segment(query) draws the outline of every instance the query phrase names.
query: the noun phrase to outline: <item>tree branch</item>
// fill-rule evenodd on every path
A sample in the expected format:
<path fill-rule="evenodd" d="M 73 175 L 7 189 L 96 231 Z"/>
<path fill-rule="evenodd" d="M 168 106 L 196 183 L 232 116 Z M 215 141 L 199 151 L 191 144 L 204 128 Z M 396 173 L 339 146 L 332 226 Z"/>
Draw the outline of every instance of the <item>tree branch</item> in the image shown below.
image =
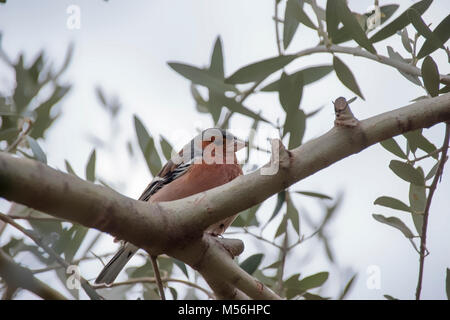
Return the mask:
<path fill-rule="evenodd" d="M 110 288 L 118 286 L 133 284 L 144 283 L 156 283 L 157 281 L 155 277 L 141 277 L 139 278 L 132 278 L 122 282 L 116 282 L 108 285 L 106 284 L 98 284 L 94 286 L 96 289 L 105 288 Z M 215 299 L 214 295 L 209 291 L 202 287 L 192 282 L 180 279 L 165 277 L 161 279 L 163 283 L 174 282 L 181 283 L 199 290 L 206 294 L 210 299 Z"/>
<path fill-rule="evenodd" d="M 417 76 L 422 76 L 421 70 L 414 65 L 410 64 L 381 55 L 377 54 L 378 55 L 373 54 L 358 47 L 347 47 L 336 45 L 331 45 L 328 47 L 325 45 L 318 45 L 318 46 L 311 48 L 306 49 L 301 51 L 296 54 L 298 58 L 299 57 L 310 55 L 316 53 L 339 53 L 350 54 L 356 56 L 367 58 L 383 64 L 391 66 L 399 70 L 412 75 Z M 449 86 L 450 82 L 450 75 L 440 75 L 440 82 Z"/>
<path fill-rule="evenodd" d="M 273 156 L 274 162 L 280 169 L 273 175 L 261 175 L 270 164 L 248 175 L 241 176 L 222 186 L 176 201 L 156 203 L 147 203 L 126 197 L 108 188 L 84 181 L 74 176 L 60 172 L 36 161 L 16 157 L 0 152 L 0 196 L 61 218 L 109 233 L 116 237 L 126 240 L 154 254 L 166 253 L 188 264 L 200 272 L 219 297 L 235 298 L 272 299 L 280 298 L 234 264 L 229 253 L 218 240 L 202 233 L 208 226 L 253 206 L 295 183 L 344 158 L 386 139 L 408 131 L 429 127 L 437 123 L 450 120 L 450 93 L 437 97 L 419 101 L 403 108 L 381 114 L 360 122 L 355 128 L 335 127 L 321 137 L 314 139 L 291 151 L 285 150 L 281 143 Z"/>
<path fill-rule="evenodd" d="M 420 252 L 419 273 L 417 286 L 416 291 L 416 300 L 420 300 L 421 291 L 422 287 L 422 283 L 424 268 L 424 264 L 427 250 L 426 247 L 428 221 L 432 199 L 437 187 L 438 182 L 442 176 L 445 163 L 447 159 L 447 154 L 450 137 L 450 121 L 446 125 L 445 134 L 440 161 L 432 183 L 429 192 L 423 216 L 423 224 L 420 239 L 421 239 L 420 248 Z"/>

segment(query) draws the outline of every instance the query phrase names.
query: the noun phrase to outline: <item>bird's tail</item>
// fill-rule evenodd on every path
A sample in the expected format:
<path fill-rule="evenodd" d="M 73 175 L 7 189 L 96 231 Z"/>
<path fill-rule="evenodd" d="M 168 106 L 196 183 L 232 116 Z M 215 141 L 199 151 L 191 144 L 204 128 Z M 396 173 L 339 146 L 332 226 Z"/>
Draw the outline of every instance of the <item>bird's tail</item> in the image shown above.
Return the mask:
<path fill-rule="evenodd" d="M 139 248 L 130 243 L 125 243 L 120 249 L 107 264 L 103 269 L 94 282 L 97 284 L 103 283 L 107 284 L 111 284 L 116 278 L 120 272 L 131 258 L 135 254 L 138 249 Z"/>

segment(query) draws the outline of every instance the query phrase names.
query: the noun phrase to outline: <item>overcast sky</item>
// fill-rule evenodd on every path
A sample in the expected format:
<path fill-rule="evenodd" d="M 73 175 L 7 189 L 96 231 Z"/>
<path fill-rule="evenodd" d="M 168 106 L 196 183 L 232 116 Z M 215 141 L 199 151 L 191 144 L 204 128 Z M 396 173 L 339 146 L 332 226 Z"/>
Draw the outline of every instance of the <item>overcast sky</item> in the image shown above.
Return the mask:
<path fill-rule="evenodd" d="M 19 52 L 25 52 L 28 64 L 43 48 L 51 60 L 60 65 L 70 42 L 75 44 L 73 61 L 64 77 L 74 87 L 61 105 L 62 115 L 54 125 L 43 145 L 52 167 L 64 169 L 64 159 L 69 159 L 76 171 L 82 173 L 89 154 L 94 146 L 91 136 L 95 136 L 109 145 L 109 150 L 102 149 L 97 156 L 98 174 L 128 196 L 137 197 L 152 178 L 140 153 L 133 161 L 126 156 L 125 142 L 134 137 L 133 114 L 138 115 L 154 136 L 163 135 L 177 147 L 183 146 L 197 131 L 213 125 L 209 117 L 196 112 L 188 81 L 168 67 L 167 61 L 177 61 L 199 66 L 208 65 L 215 38 L 220 35 L 224 49 L 226 75 L 249 63 L 277 55 L 273 19 L 273 1 L 266 0 L 240 1 L 137 1 L 111 0 L 107 2 L 98 0 L 72 1 L 26 1 L 22 0 L 0 5 L 0 30 L 3 34 L 2 47 L 11 58 L 16 59 Z M 334 196 L 343 191 L 344 201 L 328 231 L 338 264 L 349 270 L 341 275 L 335 273 L 321 253 L 306 261 L 305 252 L 322 249 L 317 240 L 298 247 L 288 259 L 287 275 L 299 272 L 305 275 L 321 271 L 331 271 L 329 284 L 324 287 L 323 295 L 336 297 L 339 284 L 357 271 L 358 279 L 349 297 L 355 299 L 381 299 L 385 293 L 401 299 L 414 298 L 418 271 L 418 255 L 400 232 L 374 220 L 373 213 L 399 217 L 415 230 L 409 215 L 373 205 L 374 199 L 385 194 L 408 203 L 409 185 L 395 176 L 388 167 L 393 156 L 377 145 L 348 158 L 294 185 L 290 190 L 315 190 Z M 424 94 L 423 90 L 406 80 L 394 68 L 351 56 L 339 55 L 352 70 L 367 101 L 359 99 L 351 105 L 355 116 L 362 119 L 406 105 L 411 100 Z M 426 260 L 423 291 L 423 298 L 445 299 L 445 268 L 450 267 L 449 245 L 450 241 L 450 170 L 446 170 L 432 202 L 427 245 L 430 253 Z M 353 93 L 344 87 L 333 73 L 324 79 L 306 88 L 303 93 L 302 108 L 309 112 L 325 104 L 324 109 L 307 123 L 305 142 L 326 132 L 333 126 L 334 115 L 331 101 L 340 96 L 353 97 Z M 118 96 L 123 106 L 117 134 L 112 142 L 106 113 L 99 105 L 94 88 L 100 84 L 108 96 Z M 276 94 L 263 93 L 249 98 L 246 105 L 269 119 L 284 119 Z M 295 52 L 317 44 L 317 34 L 301 25 L 287 53 Z M 448 0 L 436 0 L 423 17 L 435 27 L 449 12 Z M 300 67 L 331 63 L 331 54 L 318 54 L 300 59 L 288 66 L 287 71 L 296 70 Z M 298 207 L 307 210 L 313 219 L 318 219 L 323 215 L 316 201 L 299 197 L 294 201 Z M 13 89 L 13 73 L 0 62 L 0 90 L 5 94 Z M 81 14 L 80 29 L 67 29 L 68 7 L 77 5 Z M 233 118 L 231 131 L 242 136 L 251 125 L 251 119 L 238 116 Z M 401 47 L 399 37 L 375 44 L 378 52 L 387 56 L 386 46 L 391 45 L 405 57 L 407 52 Z M 424 135 L 440 147 L 443 136 L 443 124 L 424 131 Z M 372 265 L 380 270 L 381 287 L 373 290 L 366 285 Z M 434 56 L 442 74 L 450 73 L 445 54 L 437 52 Z M 349 1 L 350 8 L 363 13 L 374 1 Z M 113 251 L 114 246 L 111 237 L 105 237 L 97 252 Z M 268 219 L 274 204 L 273 198 L 259 214 L 259 220 Z M 401 5 L 397 15 L 414 2 L 409 0 L 383 1 L 379 4 L 397 3 Z M 101 267 L 98 262 L 82 271 L 94 278 Z M 263 141 L 274 132 L 262 127 L 259 138 Z M 241 258 L 255 253 L 259 248 L 249 245 Z M 430 161 L 423 161 L 426 173 L 434 164 Z M 261 164 L 268 158 L 262 155 L 254 164 Z M 270 258 L 265 260 L 264 265 L 274 257 L 274 253 L 267 252 Z M 268 229 L 266 236 L 273 236 L 274 228 Z M 7 241 L 5 234 L 0 240 L 0 245 Z M 0 209 L 5 210 L 5 202 L 0 202 Z"/>

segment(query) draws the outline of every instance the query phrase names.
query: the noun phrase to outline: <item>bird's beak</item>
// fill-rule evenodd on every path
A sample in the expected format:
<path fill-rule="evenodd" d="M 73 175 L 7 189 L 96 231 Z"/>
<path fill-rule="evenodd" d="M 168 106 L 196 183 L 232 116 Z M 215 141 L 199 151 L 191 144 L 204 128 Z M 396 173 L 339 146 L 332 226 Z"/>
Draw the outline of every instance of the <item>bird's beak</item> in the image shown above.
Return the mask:
<path fill-rule="evenodd" d="M 237 138 L 235 140 L 235 152 L 240 150 L 246 147 L 248 147 L 248 141 L 243 141 Z"/>

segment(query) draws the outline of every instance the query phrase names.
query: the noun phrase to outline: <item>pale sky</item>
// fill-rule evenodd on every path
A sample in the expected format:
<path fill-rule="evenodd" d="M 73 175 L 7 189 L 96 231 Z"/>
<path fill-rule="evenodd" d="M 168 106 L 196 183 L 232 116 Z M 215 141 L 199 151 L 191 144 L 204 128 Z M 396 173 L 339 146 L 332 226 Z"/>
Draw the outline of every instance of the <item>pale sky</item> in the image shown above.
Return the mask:
<path fill-rule="evenodd" d="M 138 197 L 151 178 L 141 153 L 131 162 L 126 154 L 125 142 L 131 139 L 136 147 L 132 115 L 137 114 L 153 136 L 163 135 L 178 148 L 196 134 L 196 129 L 212 127 L 210 117 L 197 113 L 190 93 L 189 82 L 176 73 L 167 65 L 167 61 L 176 61 L 198 66 L 208 65 L 214 41 L 220 34 L 224 49 L 226 76 L 247 64 L 277 55 L 273 19 L 273 0 L 229 1 L 156 1 L 92 0 L 78 1 L 22 0 L 0 5 L 0 30 L 3 34 L 2 48 L 15 60 L 19 52 L 24 52 L 28 63 L 44 48 L 49 59 L 60 65 L 70 42 L 75 44 L 74 59 L 64 77 L 74 87 L 60 105 L 62 114 L 47 136 L 46 144 L 41 142 L 52 167 L 64 169 L 64 159 L 69 159 L 77 173 L 82 174 L 90 152 L 94 146 L 89 136 L 95 136 L 108 144 L 108 149 L 97 150 L 97 173 L 127 196 Z M 330 271 L 330 278 L 320 293 L 325 296 L 337 297 L 341 285 L 354 273 L 359 273 L 349 299 L 382 299 L 385 293 L 401 299 L 413 299 L 418 271 L 418 255 L 399 231 L 373 220 L 372 213 L 400 217 L 414 231 L 414 226 L 408 214 L 373 205 L 374 199 L 387 194 L 408 203 L 409 185 L 394 175 L 388 166 L 393 156 L 378 145 L 343 160 L 292 186 L 290 190 L 308 190 L 321 192 L 336 197 L 341 191 L 345 194 L 343 203 L 327 231 L 339 265 L 348 270 L 342 274 L 328 264 L 319 241 L 313 240 L 299 246 L 288 258 L 286 275 L 301 272 L 304 276 L 321 271 Z M 339 55 L 352 70 L 366 99 L 354 102 L 351 107 L 356 117 L 363 119 L 406 105 L 413 99 L 424 94 L 423 90 L 406 80 L 393 68 L 353 56 Z M 430 254 L 426 260 L 422 297 L 426 299 L 445 299 L 445 269 L 450 267 L 449 245 L 450 241 L 450 171 L 446 170 L 432 202 L 427 241 Z M 331 102 L 341 95 L 350 98 L 355 95 L 341 84 L 332 72 L 327 78 L 303 89 L 302 109 L 309 112 L 325 104 L 325 109 L 308 121 L 304 142 L 319 136 L 332 128 L 334 116 Z M 96 98 L 94 88 L 100 84 L 108 96 L 117 95 L 122 103 L 118 130 L 112 142 L 107 117 Z M 262 93 L 248 98 L 246 105 L 269 119 L 283 118 L 277 95 L 273 93 Z M 301 25 L 287 52 L 292 53 L 314 46 L 318 35 Z M 432 29 L 449 13 L 447 0 L 435 0 L 423 17 L 425 21 L 433 23 Z M 286 68 L 288 72 L 301 67 L 331 63 L 331 54 L 317 54 L 297 60 Z M 300 196 L 294 200 L 297 207 L 308 211 L 309 216 L 318 221 L 323 213 L 316 201 Z M 67 7 L 77 5 L 80 9 L 81 29 L 67 29 Z M 3 93 L 12 91 L 13 73 L 0 62 L 0 89 Z M 391 45 L 405 57 L 407 52 L 402 48 L 398 35 L 375 45 L 378 52 L 387 56 L 386 46 Z M 249 118 L 235 116 L 230 130 L 241 137 L 253 123 Z M 263 250 L 267 256 L 262 266 L 275 259 L 275 252 L 264 247 L 248 244 L 241 259 Z M 425 136 L 440 147 L 444 132 L 442 124 L 424 131 Z M 380 269 L 380 289 L 368 288 L 367 282 L 371 265 Z M 437 51 L 433 56 L 439 65 L 441 74 L 450 73 L 445 54 Z M 269 218 L 275 203 L 273 197 L 257 215 L 261 222 Z M 94 278 L 102 267 L 96 262 L 82 268 L 87 279 Z M 374 2 L 349 0 L 350 8 L 361 13 Z M 112 238 L 105 236 L 101 245 L 93 249 L 101 253 L 113 251 Z M 400 3 L 397 15 L 414 2 L 409 0 L 383 1 L 379 4 Z M 260 141 L 273 134 L 268 128 L 261 127 Z M 272 237 L 277 226 L 275 222 L 263 235 Z M 430 161 L 423 161 L 426 173 L 434 164 Z M 312 251 L 321 252 L 308 258 L 304 256 Z M 256 164 L 261 164 L 269 158 L 262 156 Z M 44 274 L 41 279 L 52 279 L 54 275 Z M 143 262 L 137 257 L 129 265 Z M 3 234 L 0 245 L 8 241 Z M 5 202 L 0 202 L 0 209 L 5 210 Z M 344 46 L 355 46 L 352 41 Z M 323 7 L 326 1 L 318 1 Z M 23 293 L 22 298 L 31 297 Z"/>

